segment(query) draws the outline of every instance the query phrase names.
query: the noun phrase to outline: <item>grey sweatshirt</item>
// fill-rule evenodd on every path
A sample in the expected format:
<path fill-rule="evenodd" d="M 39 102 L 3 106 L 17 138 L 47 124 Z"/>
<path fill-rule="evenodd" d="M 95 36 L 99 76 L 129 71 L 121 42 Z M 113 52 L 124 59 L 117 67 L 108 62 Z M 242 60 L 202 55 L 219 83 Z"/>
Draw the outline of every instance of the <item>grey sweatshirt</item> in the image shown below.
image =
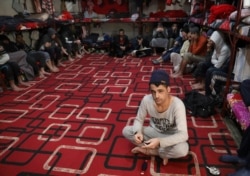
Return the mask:
<path fill-rule="evenodd" d="M 178 143 L 184 142 L 188 140 L 187 122 L 186 117 L 186 110 L 183 102 L 177 97 L 173 97 L 173 99 L 168 109 L 164 112 L 158 113 L 154 106 L 155 103 L 151 94 L 148 95 L 145 95 L 141 102 L 140 106 L 138 110 L 137 115 L 135 119 L 133 127 L 134 132 L 142 132 L 143 125 L 146 118 L 146 117 L 150 117 L 150 126 L 155 129 L 158 133 L 166 134 L 166 137 L 160 138 L 159 137 L 161 147 L 165 147 L 174 145 Z"/>

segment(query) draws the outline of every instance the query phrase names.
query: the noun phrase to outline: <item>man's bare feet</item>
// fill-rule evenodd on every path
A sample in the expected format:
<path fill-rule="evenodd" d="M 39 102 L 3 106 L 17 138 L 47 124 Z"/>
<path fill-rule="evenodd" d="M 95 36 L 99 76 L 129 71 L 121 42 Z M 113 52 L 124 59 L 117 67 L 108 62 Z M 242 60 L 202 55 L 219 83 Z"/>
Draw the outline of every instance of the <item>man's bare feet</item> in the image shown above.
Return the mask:
<path fill-rule="evenodd" d="M 29 87 L 30 85 L 31 87 L 31 84 L 27 82 L 21 81 L 19 81 L 19 84 L 25 86 Z"/>
<path fill-rule="evenodd" d="M 54 66 L 54 67 L 51 68 L 50 71 L 55 73 L 58 72 L 59 72 L 59 68 Z"/>
<path fill-rule="evenodd" d="M 81 59 L 82 57 L 82 55 L 78 54 L 76 54 L 76 59 Z"/>
<path fill-rule="evenodd" d="M 51 73 L 44 71 L 43 74 L 46 75 L 51 75 Z"/>
<path fill-rule="evenodd" d="M 201 89 L 204 89 L 204 84 L 200 83 L 196 83 L 191 85 L 192 89 L 199 89 L 197 90 Z"/>
<path fill-rule="evenodd" d="M 174 73 L 170 75 L 170 77 L 175 78 L 182 77 L 182 74 L 180 73 Z"/>
<path fill-rule="evenodd" d="M 11 86 L 12 90 L 18 92 L 24 90 L 24 88 L 21 88 L 15 85 L 16 86 Z"/>
<path fill-rule="evenodd" d="M 168 161 L 168 158 L 163 158 L 163 164 L 164 166 L 167 165 Z"/>
<path fill-rule="evenodd" d="M 66 67 L 66 65 L 60 62 L 59 62 L 58 66 L 59 64 L 59 66 Z"/>
<path fill-rule="evenodd" d="M 199 91 L 199 93 L 205 95 L 205 91 L 203 90 L 201 91 Z"/>
<path fill-rule="evenodd" d="M 42 73 L 40 73 L 39 76 L 39 78 L 46 78 L 46 76 Z"/>
<path fill-rule="evenodd" d="M 73 62 L 75 60 L 71 57 L 70 57 L 67 59 L 71 62 Z"/>
<path fill-rule="evenodd" d="M 40 71 L 39 73 L 39 77 L 42 78 L 46 78 L 45 74 L 46 75 L 50 75 L 51 73 L 44 71 Z"/>
<path fill-rule="evenodd" d="M 146 154 L 146 151 L 148 151 L 144 148 L 139 147 L 135 147 L 130 151 L 135 154 L 140 153 Z"/>

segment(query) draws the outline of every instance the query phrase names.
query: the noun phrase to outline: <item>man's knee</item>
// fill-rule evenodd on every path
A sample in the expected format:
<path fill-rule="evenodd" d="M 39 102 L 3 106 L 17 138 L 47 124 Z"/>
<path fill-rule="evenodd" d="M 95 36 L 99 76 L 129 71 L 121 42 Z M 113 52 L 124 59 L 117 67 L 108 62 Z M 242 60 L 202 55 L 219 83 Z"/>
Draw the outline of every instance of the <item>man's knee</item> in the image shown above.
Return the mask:
<path fill-rule="evenodd" d="M 132 127 L 130 126 L 125 126 L 122 131 L 123 136 L 127 138 L 131 138 L 130 137 L 132 134 Z"/>
<path fill-rule="evenodd" d="M 190 59 L 191 59 L 192 55 L 191 53 L 184 53 L 182 60 L 184 63 L 189 63 Z"/>
<path fill-rule="evenodd" d="M 152 47 L 155 47 L 157 42 L 157 41 L 154 37 L 151 41 L 151 43 L 150 43 Z"/>
<path fill-rule="evenodd" d="M 187 155 L 189 150 L 189 146 L 187 142 L 184 142 L 178 145 L 180 146 L 176 147 L 178 148 L 178 151 L 177 154 L 178 152 L 177 156 L 179 157 L 183 157 Z"/>
<path fill-rule="evenodd" d="M 165 148 L 161 148 L 159 149 L 159 153 L 161 157 L 167 157 L 168 159 L 173 158 L 179 158 L 184 157 L 188 154 L 189 150 L 189 146 L 187 142 L 183 142 L 178 144 L 177 144 L 173 146 Z"/>

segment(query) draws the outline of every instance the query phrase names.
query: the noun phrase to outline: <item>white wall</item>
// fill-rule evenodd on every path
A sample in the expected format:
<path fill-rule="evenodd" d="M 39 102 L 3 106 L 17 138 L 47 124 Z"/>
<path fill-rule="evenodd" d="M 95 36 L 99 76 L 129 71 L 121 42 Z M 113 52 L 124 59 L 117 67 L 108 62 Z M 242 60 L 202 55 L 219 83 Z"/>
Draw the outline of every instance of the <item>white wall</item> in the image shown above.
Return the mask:
<path fill-rule="evenodd" d="M 0 14 L 1 16 L 5 15 L 8 16 L 12 16 L 16 14 L 16 13 L 12 7 L 12 0 L 1 0 L 0 3 Z"/>

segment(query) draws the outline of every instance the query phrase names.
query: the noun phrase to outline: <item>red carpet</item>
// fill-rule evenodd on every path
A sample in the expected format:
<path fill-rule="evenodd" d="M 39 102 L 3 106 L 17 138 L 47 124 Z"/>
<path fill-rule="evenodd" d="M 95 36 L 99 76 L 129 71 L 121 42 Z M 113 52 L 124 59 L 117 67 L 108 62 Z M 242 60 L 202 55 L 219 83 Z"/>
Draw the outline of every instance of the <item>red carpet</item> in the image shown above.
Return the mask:
<path fill-rule="evenodd" d="M 173 175 L 177 176 L 184 175 L 209 175 L 206 166 L 217 166 L 221 171 L 221 175 L 226 175 L 235 171 L 236 166 L 220 162 L 219 157 L 224 154 L 229 153 L 235 154 L 237 148 L 235 143 L 224 123 L 222 117 L 218 114 L 205 119 L 188 116 L 190 154 L 184 158 L 169 160 L 168 166 L 162 166 L 160 157 L 147 157 L 143 155 L 133 155 L 130 151 L 134 146 L 124 139 L 121 132 L 124 126 L 132 123 L 141 99 L 145 94 L 149 93 L 148 84 L 150 73 L 157 68 L 165 69 L 170 73 L 172 69 L 170 64 L 155 66 L 151 63 L 152 57 L 138 59 L 128 56 L 122 59 L 112 58 L 106 55 L 93 54 L 70 64 L 59 72 L 43 80 L 36 79 L 33 86 L 21 92 L 6 91 L 0 94 L 0 100 L 1 104 L 0 113 L 0 176 L 16 176 L 53 175 L 62 176 L 67 175 L 114 176 L 140 175 L 142 162 L 148 159 L 148 166 L 144 175 Z M 190 83 L 193 79 L 190 75 L 180 79 L 171 79 L 172 94 L 183 98 L 185 92 L 191 90 Z"/>

